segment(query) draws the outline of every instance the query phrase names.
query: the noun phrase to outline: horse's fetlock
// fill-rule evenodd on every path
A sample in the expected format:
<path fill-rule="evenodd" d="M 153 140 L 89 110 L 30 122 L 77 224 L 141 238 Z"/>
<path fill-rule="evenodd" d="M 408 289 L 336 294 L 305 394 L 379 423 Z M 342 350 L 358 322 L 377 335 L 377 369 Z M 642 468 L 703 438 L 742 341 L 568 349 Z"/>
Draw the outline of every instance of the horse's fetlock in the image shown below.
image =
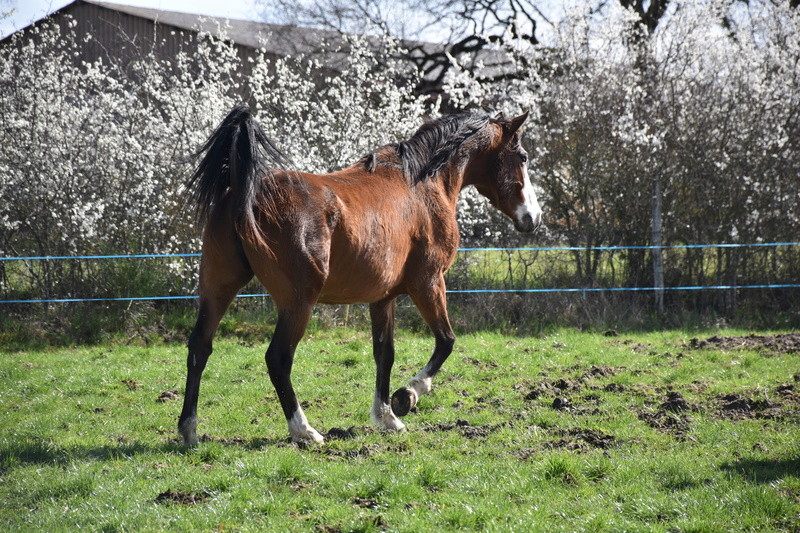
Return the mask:
<path fill-rule="evenodd" d="M 183 444 L 186 447 L 193 447 L 197 445 L 198 441 L 196 434 L 197 420 L 197 416 L 192 416 L 180 422 L 179 423 L 178 431 L 182 438 Z"/>

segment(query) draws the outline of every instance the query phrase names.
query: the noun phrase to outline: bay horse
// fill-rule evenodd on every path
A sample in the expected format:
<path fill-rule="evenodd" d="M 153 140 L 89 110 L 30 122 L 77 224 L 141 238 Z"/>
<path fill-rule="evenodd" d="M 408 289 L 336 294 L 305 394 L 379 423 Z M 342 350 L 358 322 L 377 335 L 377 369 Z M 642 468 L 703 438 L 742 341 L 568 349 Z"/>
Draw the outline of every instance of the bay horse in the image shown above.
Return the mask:
<path fill-rule="evenodd" d="M 235 106 L 196 155 L 202 158 L 186 185 L 200 220 L 205 222 L 200 268 L 198 317 L 188 341 L 187 374 L 184 402 L 177 426 L 185 446 L 196 446 L 197 406 L 201 376 L 212 350 L 212 339 L 222 317 L 235 295 L 255 275 L 273 298 L 279 317 L 265 357 L 270 379 L 275 388 L 293 441 L 323 443 L 323 436 L 310 425 L 295 394 L 290 377 L 295 352 L 316 303 L 368 303 L 372 327 L 373 353 L 377 368 L 371 420 L 380 430 L 404 430 L 401 420 L 431 388 L 432 380 L 453 349 L 455 338 L 447 314 L 444 275 L 454 260 L 460 239 L 455 215 L 457 198 L 464 186 L 473 185 L 522 232 L 533 232 L 540 223 L 542 214 L 526 170 L 527 156 L 519 141 L 527 113 L 510 120 L 473 113 L 449 115 L 424 123 L 410 139 L 376 149 L 348 168 L 324 175 L 282 170 L 287 162 L 255 120 L 246 104 Z M 435 347 L 426 367 L 390 397 L 390 374 L 394 361 L 393 326 L 397 296 L 408 293 L 435 337 Z"/>

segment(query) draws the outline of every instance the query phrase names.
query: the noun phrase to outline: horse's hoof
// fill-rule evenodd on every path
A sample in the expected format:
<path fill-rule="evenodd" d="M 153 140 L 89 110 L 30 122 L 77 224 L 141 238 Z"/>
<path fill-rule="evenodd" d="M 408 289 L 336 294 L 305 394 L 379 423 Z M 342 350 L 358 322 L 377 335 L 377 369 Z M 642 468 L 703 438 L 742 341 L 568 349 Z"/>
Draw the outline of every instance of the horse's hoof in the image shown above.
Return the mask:
<path fill-rule="evenodd" d="M 407 415 L 416 404 L 417 402 L 417 396 L 415 391 L 407 387 L 399 389 L 392 395 L 391 404 L 392 412 L 396 415 L 401 417 Z"/>
<path fill-rule="evenodd" d="M 291 440 L 296 443 L 302 446 L 315 445 L 320 445 L 324 443 L 324 437 L 318 432 L 312 428 L 304 434 L 291 434 Z"/>
<path fill-rule="evenodd" d="M 373 412 L 371 415 L 373 425 L 382 431 L 393 432 L 401 432 L 406 430 L 405 426 L 394 413 L 385 413 L 381 415 L 377 415 Z"/>
<path fill-rule="evenodd" d="M 292 435 L 292 442 L 300 445 L 301 447 L 306 446 L 314 446 L 325 443 L 325 438 L 321 435 L 315 431 L 314 433 L 310 433 L 307 435 L 300 436 L 298 435 Z"/>

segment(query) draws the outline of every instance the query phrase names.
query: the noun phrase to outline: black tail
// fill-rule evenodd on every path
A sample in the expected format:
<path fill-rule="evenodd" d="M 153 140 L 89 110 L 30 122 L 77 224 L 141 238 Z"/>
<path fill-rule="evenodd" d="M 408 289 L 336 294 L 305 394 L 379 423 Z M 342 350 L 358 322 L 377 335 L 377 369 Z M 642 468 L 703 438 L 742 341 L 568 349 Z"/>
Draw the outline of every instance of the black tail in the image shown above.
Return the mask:
<path fill-rule="evenodd" d="M 215 206 L 219 204 L 229 187 L 238 231 L 248 229 L 259 235 L 255 218 L 255 206 L 257 198 L 266 202 L 264 208 L 269 208 L 269 194 L 265 194 L 264 178 L 271 177 L 270 168 L 286 168 L 286 159 L 254 119 L 247 104 L 239 104 L 232 109 L 195 156 L 202 158 L 185 185 L 196 211 L 199 222 L 205 223 Z"/>

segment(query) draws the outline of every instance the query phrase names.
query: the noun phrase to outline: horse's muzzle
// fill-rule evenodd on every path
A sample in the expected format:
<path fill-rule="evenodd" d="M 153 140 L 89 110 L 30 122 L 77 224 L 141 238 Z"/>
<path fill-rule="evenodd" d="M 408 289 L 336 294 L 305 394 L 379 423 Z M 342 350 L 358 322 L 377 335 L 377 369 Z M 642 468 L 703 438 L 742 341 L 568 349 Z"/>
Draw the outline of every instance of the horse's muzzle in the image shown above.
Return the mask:
<path fill-rule="evenodd" d="M 541 224 L 542 217 L 540 212 L 534 216 L 529 213 L 526 213 L 519 219 L 514 220 L 515 229 L 520 232 L 527 233 L 534 232 Z"/>

